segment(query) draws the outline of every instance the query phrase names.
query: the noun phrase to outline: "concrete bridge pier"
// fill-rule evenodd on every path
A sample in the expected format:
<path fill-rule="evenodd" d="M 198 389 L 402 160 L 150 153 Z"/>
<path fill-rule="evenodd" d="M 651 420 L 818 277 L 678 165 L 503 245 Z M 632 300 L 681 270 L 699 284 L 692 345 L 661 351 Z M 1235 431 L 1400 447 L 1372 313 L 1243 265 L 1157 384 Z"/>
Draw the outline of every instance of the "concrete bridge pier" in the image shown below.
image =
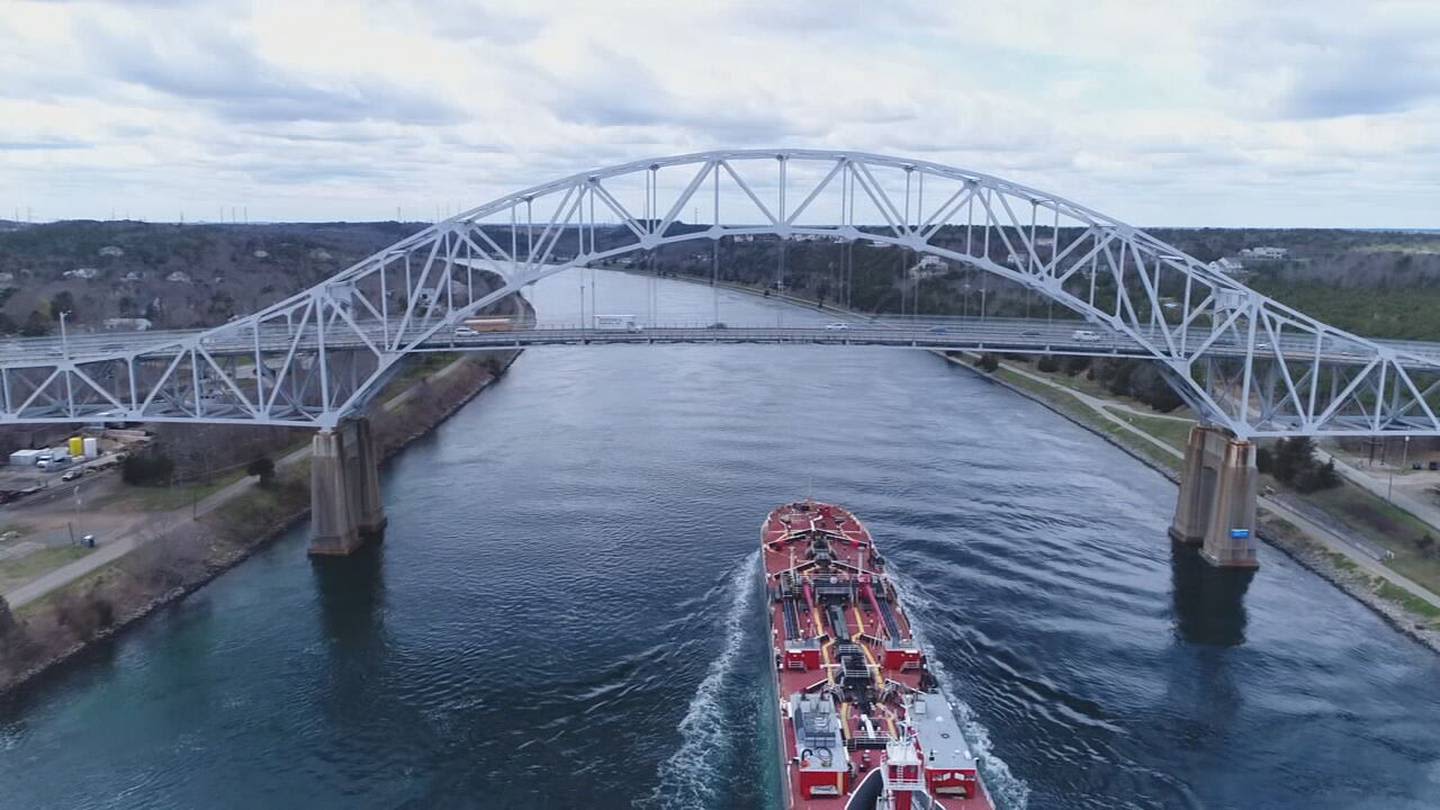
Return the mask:
<path fill-rule="evenodd" d="M 320 430 L 312 440 L 311 471 L 312 503 L 312 536 L 309 550 L 312 555 L 349 555 L 369 539 L 378 538 L 383 532 L 387 521 L 380 496 L 377 456 L 368 419 L 360 418 L 343 424 L 334 430 Z"/>
<path fill-rule="evenodd" d="M 1191 428 L 1182 469 L 1180 491 L 1169 535 L 1176 541 L 1201 545 L 1201 556 L 1213 565 L 1221 567 L 1258 568 L 1256 528 L 1256 511 L 1258 480 L 1254 444 L 1234 437 L 1228 431 L 1213 426 L 1197 425 Z"/>

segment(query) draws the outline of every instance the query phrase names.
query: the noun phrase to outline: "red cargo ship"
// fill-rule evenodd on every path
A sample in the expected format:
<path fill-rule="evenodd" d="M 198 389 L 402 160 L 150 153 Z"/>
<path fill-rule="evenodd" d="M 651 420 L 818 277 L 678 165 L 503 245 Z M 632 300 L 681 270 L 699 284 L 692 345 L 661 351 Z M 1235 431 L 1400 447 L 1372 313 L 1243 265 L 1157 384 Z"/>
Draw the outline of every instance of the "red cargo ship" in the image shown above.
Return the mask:
<path fill-rule="evenodd" d="M 779 706 L 777 726 L 786 807 L 832 810 L 994 810 L 972 750 L 927 664 L 926 654 L 915 641 L 886 566 L 865 526 L 843 507 L 808 501 L 784 505 L 768 515 L 761 536 Z"/>

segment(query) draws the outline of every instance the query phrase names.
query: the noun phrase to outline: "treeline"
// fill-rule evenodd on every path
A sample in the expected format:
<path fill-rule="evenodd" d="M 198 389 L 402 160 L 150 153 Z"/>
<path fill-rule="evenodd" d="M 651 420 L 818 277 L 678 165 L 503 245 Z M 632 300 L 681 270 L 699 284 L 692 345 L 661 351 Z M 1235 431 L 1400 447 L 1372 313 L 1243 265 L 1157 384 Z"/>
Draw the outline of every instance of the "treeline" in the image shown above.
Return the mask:
<path fill-rule="evenodd" d="M 1072 378 L 1083 373 L 1086 379 L 1097 383 L 1112 394 L 1137 400 L 1162 413 L 1174 411 L 1186 403 L 1166 380 L 1161 366 L 1149 361 L 1119 358 L 1096 358 L 1072 356 L 1005 354 L 1004 360 L 1025 364 L 1034 362 L 1038 371 L 1049 373 L 1062 373 Z M 992 372 L 998 368 L 1000 357 L 995 354 L 987 353 L 982 355 L 976 365 L 982 370 Z"/>
<path fill-rule="evenodd" d="M 1260 472 L 1270 474 L 1283 483 L 1303 493 L 1308 493 L 1339 486 L 1341 479 L 1332 459 L 1322 463 L 1316 458 L 1314 441 L 1307 436 L 1276 440 L 1273 446 L 1257 448 L 1256 464 Z"/>
<path fill-rule="evenodd" d="M 616 263 L 651 269 L 660 274 L 710 278 L 713 272 L 720 281 L 783 288 L 801 296 L 863 312 L 950 315 L 1075 319 L 1079 316 L 1042 295 L 992 274 L 956 263 L 919 267 L 919 256 L 903 248 L 874 246 L 864 239 L 844 244 L 827 241 L 785 242 L 773 237 L 757 237 L 748 242 L 725 238 L 714 244 L 704 240 L 668 246 L 651 254 L 637 253 Z M 1200 260 L 1211 261 L 1259 245 L 1287 248 L 1292 260 L 1247 263 L 1243 283 L 1327 323 L 1370 337 L 1440 341 L 1440 234 L 1329 230 L 1230 229 L 1159 229 L 1151 232 Z M 1168 274 L 1158 279 L 1158 294 L 1179 301 L 1185 295 L 1183 276 Z M 1095 277 L 1095 301 L 1113 301 L 1116 291 L 1108 272 Z M 941 229 L 933 241 L 964 250 L 963 230 Z M 990 240 L 990 259 L 1003 266 L 1011 260 L 999 240 Z M 1061 244 L 1078 237 L 1080 232 L 1061 230 Z M 1130 289 L 1132 299 L 1144 298 L 1143 290 Z M 1167 319 L 1179 317 L 1177 309 L 1166 311 Z"/>
<path fill-rule="evenodd" d="M 69 324 L 84 329 L 111 317 L 147 318 L 158 327 L 204 327 L 223 323 L 232 316 L 252 312 L 317 282 L 424 227 L 417 223 L 314 223 L 238 225 L 65 221 L 0 231 L 0 334 L 53 335 L 60 312 L 69 312 Z"/>

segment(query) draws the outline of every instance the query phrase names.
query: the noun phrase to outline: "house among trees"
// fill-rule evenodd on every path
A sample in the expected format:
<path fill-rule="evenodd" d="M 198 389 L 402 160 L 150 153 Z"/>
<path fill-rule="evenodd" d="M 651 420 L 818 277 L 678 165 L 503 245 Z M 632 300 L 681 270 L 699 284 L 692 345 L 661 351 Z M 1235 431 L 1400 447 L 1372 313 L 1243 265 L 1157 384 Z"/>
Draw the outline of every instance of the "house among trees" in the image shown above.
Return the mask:
<path fill-rule="evenodd" d="M 1236 276 L 1242 274 L 1245 268 L 1242 262 L 1237 258 L 1223 257 L 1209 264 L 1211 269 L 1229 276 Z"/>
<path fill-rule="evenodd" d="M 1288 249 L 1279 247 L 1258 246 L 1240 250 L 1240 258 L 1263 261 L 1280 261 L 1288 258 Z"/>

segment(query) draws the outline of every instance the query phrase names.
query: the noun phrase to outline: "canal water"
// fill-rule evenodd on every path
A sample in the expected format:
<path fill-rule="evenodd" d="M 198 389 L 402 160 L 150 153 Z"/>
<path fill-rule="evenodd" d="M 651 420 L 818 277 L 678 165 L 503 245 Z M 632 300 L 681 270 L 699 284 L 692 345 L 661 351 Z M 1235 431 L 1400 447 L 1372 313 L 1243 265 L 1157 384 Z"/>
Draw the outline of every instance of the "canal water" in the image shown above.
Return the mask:
<path fill-rule="evenodd" d="M 902 578 L 909 602 L 1006 808 L 1433 808 L 1440 805 L 1440 674 L 1435 657 L 1284 556 L 1265 548 L 1257 577 L 1218 576 L 1165 538 L 1174 486 L 1130 457 L 1048 411 L 921 351 L 804 347 L 675 346 L 541 349 L 527 352 L 501 382 L 386 467 L 383 483 L 390 523 L 385 541 L 348 560 L 307 560 L 303 526 L 205 588 L 0 707 L 0 808 L 334 807 L 770 808 L 776 784 L 765 681 L 768 658 L 753 555 L 762 516 L 778 503 L 811 495 L 845 504 L 866 520 Z M 600 272 L 593 290 L 572 274 L 544 283 L 532 294 L 543 318 L 588 314 L 661 312 L 675 320 L 802 318 L 757 298 Z"/>

